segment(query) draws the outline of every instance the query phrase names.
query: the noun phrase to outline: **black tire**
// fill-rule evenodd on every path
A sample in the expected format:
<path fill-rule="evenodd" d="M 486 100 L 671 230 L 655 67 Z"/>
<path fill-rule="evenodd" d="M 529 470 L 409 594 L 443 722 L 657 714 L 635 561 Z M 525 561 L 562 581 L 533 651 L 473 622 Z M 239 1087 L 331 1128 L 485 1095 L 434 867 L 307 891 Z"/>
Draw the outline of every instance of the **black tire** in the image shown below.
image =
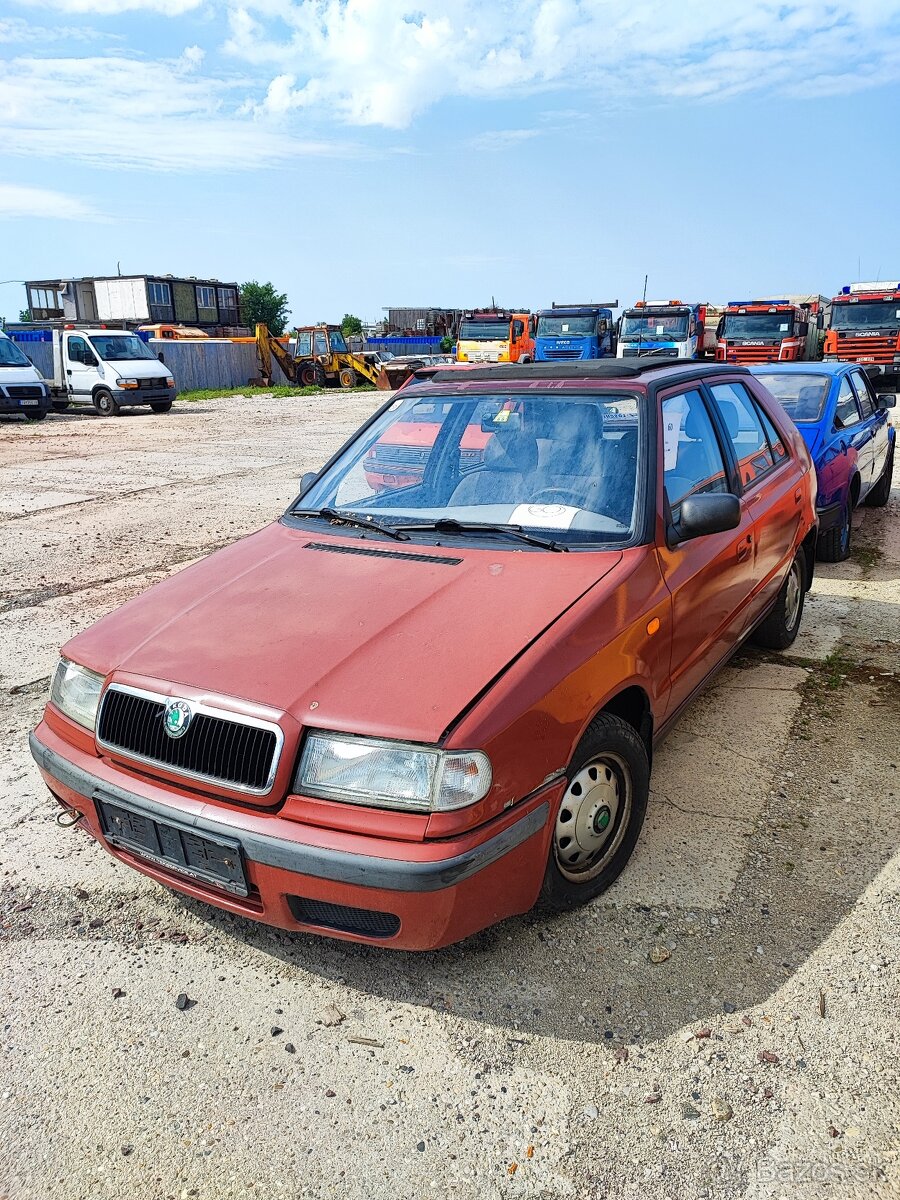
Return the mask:
<path fill-rule="evenodd" d="M 567 773 L 568 786 L 553 818 L 554 826 L 546 871 L 538 904 L 545 911 L 558 912 L 580 907 L 607 889 L 622 871 L 631 856 L 644 821 L 649 793 L 650 766 L 646 746 L 637 731 L 621 718 L 603 712 L 590 724 L 575 753 Z"/>
<path fill-rule="evenodd" d="M 26 420 L 34 422 L 43 420 L 47 415 L 47 410 L 38 410 L 36 411 L 25 411 Z"/>
<path fill-rule="evenodd" d="M 161 414 L 167 413 L 172 409 L 173 401 L 169 400 L 165 401 L 151 402 L 150 406 L 153 412 Z"/>
<path fill-rule="evenodd" d="M 118 416 L 120 412 L 120 407 L 114 396 L 106 388 L 100 388 L 93 394 L 93 402 L 96 412 L 101 416 Z"/>
<path fill-rule="evenodd" d="M 752 639 L 756 644 L 769 649 L 782 650 L 790 646 L 796 639 L 801 623 L 807 587 L 807 568 L 805 555 L 802 549 L 797 554 L 779 593 L 775 606 L 763 622 L 754 631 Z"/>
<path fill-rule="evenodd" d="M 302 386 L 325 388 L 327 384 L 327 378 L 323 365 L 317 361 L 306 365 L 301 369 L 300 380 Z"/>
<path fill-rule="evenodd" d="M 896 441 L 896 437 L 890 447 L 887 460 L 881 476 L 878 482 L 870 491 L 866 498 L 865 502 L 868 507 L 883 507 L 887 505 L 892 487 L 894 456 Z"/>
<path fill-rule="evenodd" d="M 70 405 L 69 400 L 55 400 L 51 402 L 53 410 L 57 412 L 62 412 L 68 409 Z"/>
<path fill-rule="evenodd" d="M 851 547 L 854 500 L 852 493 L 849 497 L 838 525 L 820 534 L 817 540 L 816 553 L 820 561 L 835 563 L 845 561 L 849 556 Z"/>

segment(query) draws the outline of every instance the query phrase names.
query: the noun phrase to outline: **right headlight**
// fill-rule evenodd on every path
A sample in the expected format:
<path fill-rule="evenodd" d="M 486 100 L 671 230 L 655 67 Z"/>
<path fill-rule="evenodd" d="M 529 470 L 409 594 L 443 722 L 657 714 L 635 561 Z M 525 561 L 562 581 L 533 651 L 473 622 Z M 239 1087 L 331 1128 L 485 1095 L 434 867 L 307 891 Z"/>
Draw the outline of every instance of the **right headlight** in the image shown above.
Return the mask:
<path fill-rule="evenodd" d="M 445 751 L 435 747 L 331 733 L 315 732 L 307 736 L 294 784 L 296 792 L 347 802 L 422 812 L 445 811 L 464 807 L 482 798 L 490 788 L 492 776 L 490 762 L 481 751 Z"/>
<path fill-rule="evenodd" d="M 97 713 L 104 677 L 62 657 L 51 682 L 50 698 L 56 707 L 75 722 L 92 731 L 95 727 Z"/>

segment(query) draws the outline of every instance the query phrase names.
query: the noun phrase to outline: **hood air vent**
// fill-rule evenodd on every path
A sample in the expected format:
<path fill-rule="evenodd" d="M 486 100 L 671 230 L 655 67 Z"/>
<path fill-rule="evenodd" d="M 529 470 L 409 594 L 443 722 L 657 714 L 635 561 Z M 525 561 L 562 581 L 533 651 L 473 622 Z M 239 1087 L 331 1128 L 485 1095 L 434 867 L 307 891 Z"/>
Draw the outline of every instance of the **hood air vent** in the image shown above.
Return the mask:
<path fill-rule="evenodd" d="M 386 550 L 378 550 L 369 548 L 325 543 L 310 542 L 306 544 L 306 549 L 341 554 L 358 555 L 451 566 L 458 565 L 464 560 L 458 557 L 453 557 Z"/>

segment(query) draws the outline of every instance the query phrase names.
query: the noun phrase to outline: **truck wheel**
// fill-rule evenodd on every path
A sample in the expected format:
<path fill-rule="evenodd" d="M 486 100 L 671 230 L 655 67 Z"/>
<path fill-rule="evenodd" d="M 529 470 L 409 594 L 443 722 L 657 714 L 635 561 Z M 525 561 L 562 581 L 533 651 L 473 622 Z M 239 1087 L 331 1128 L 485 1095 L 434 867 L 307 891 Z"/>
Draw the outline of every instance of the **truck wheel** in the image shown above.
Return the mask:
<path fill-rule="evenodd" d="M 165 401 L 151 402 L 150 407 L 154 413 L 167 413 L 172 409 L 173 401 L 169 400 Z"/>
<path fill-rule="evenodd" d="M 341 389 L 349 389 L 356 386 L 356 376 L 355 371 L 351 368 L 342 368 L 339 372 L 338 378 Z"/>
<path fill-rule="evenodd" d="M 590 725 L 576 751 L 567 773 L 568 784 L 554 818 L 554 832 L 539 903 L 544 910 L 565 911 L 582 905 L 606 890 L 622 871 L 632 853 L 644 821 L 649 793 L 650 767 L 646 748 L 638 732 L 620 717 L 602 712 Z"/>
<path fill-rule="evenodd" d="M 25 416 L 28 421 L 39 421 L 45 419 L 47 412 L 46 410 L 39 410 L 35 411 L 25 411 Z"/>
<path fill-rule="evenodd" d="M 69 400 L 56 400 L 52 402 L 52 407 L 55 412 L 63 412 L 69 408 L 70 404 Z"/>
<path fill-rule="evenodd" d="M 887 505 L 890 495 L 892 483 L 896 437 L 891 445 L 882 474 L 877 484 L 870 491 L 865 501 L 867 507 L 883 507 Z"/>
<path fill-rule="evenodd" d="M 805 600 L 807 577 L 805 556 L 802 549 L 796 555 L 778 597 L 774 608 L 758 628 L 754 631 L 752 639 L 756 644 L 766 648 L 780 650 L 788 648 L 794 641 L 799 631 Z"/>
<path fill-rule="evenodd" d="M 118 403 L 110 391 L 101 387 L 94 393 L 93 402 L 96 412 L 101 416 L 117 416 L 120 412 L 120 408 Z"/>

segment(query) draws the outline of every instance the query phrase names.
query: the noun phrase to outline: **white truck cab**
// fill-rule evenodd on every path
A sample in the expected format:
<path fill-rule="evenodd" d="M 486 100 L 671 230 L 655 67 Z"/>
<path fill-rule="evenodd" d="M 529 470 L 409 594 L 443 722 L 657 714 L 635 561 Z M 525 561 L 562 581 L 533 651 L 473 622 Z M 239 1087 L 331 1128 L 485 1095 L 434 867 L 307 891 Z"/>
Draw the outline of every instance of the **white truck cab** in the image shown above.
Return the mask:
<path fill-rule="evenodd" d="M 32 421 L 44 419 L 50 407 L 50 389 L 38 371 L 18 346 L 4 333 L 0 330 L 0 414 L 20 414 Z"/>
<path fill-rule="evenodd" d="M 126 330 L 84 327 L 53 330 L 53 407 L 59 411 L 74 403 L 92 405 L 101 416 L 117 415 L 123 406 L 149 405 L 154 412 L 169 412 L 176 394 L 175 382 L 171 373 L 137 333 Z"/>

